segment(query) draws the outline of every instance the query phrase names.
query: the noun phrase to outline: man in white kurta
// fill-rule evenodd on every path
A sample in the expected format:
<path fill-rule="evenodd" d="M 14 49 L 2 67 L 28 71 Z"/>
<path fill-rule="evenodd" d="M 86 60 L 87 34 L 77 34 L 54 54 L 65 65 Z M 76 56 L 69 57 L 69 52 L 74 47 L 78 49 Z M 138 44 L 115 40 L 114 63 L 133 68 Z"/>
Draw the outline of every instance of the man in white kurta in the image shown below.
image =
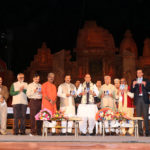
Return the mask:
<path fill-rule="evenodd" d="M 101 101 L 101 108 L 107 108 L 105 107 L 111 108 L 114 112 L 116 108 L 115 101 L 115 94 L 116 90 L 115 86 L 111 84 L 111 77 L 109 76 L 105 76 L 104 79 L 105 84 L 103 84 L 100 90 L 99 97 L 100 95 Z M 108 130 L 109 126 L 108 121 L 105 121 L 105 130 L 106 134 L 109 132 L 109 128 Z M 115 122 L 116 121 L 111 121 L 111 122 L 110 126 L 114 126 Z M 111 128 L 111 131 L 113 135 L 114 133 L 114 129 Z"/>
<path fill-rule="evenodd" d="M 82 94 L 81 104 L 79 104 L 78 109 L 77 115 L 82 118 L 82 121 L 79 122 L 79 127 L 81 134 L 82 135 L 86 135 L 87 131 L 87 126 L 88 126 L 88 132 L 91 136 L 93 134 L 93 130 L 95 125 L 95 116 L 97 112 L 98 111 L 97 106 L 98 105 L 94 104 L 94 96 L 98 96 L 99 93 L 96 87 L 91 81 L 91 76 L 88 74 L 86 74 L 84 80 L 85 78 L 85 82 L 81 85 L 80 86 L 77 92 L 80 97 Z M 87 125 L 87 121 L 89 124 L 90 125 Z"/>
<path fill-rule="evenodd" d="M 70 84 L 71 78 L 71 76 L 70 75 L 66 75 L 65 78 L 65 83 L 61 84 L 58 88 L 58 92 L 57 94 L 59 98 L 60 96 L 60 110 L 63 111 L 64 111 L 64 115 L 68 117 L 71 117 L 75 116 L 75 105 L 74 98 L 76 94 L 76 90 L 75 86 L 71 83 Z M 62 129 L 62 134 L 66 134 L 66 132 L 68 132 L 68 134 L 71 134 L 72 133 L 73 121 L 68 121 L 68 125 L 66 121 L 62 121 L 61 123 L 62 127 L 66 127 L 67 125 L 68 131 L 65 130 L 67 129 L 65 128 Z"/>

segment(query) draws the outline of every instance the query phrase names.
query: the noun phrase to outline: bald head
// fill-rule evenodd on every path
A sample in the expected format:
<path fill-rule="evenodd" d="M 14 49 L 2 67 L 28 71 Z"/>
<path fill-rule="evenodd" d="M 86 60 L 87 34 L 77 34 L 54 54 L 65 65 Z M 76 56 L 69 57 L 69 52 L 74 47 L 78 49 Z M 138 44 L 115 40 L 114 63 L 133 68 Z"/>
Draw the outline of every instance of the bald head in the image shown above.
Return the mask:
<path fill-rule="evenodd" d="M 107 83 L 107 85 L 111 83 L 111 77 L 109 76 L 104 76 L 104 81 L 106 85 Z"/>
<path fill-rule="evenodd" d="M 48 82 L 53 83 L 54 81 L 55 74 L 53 73 L 48 73 Z"/>

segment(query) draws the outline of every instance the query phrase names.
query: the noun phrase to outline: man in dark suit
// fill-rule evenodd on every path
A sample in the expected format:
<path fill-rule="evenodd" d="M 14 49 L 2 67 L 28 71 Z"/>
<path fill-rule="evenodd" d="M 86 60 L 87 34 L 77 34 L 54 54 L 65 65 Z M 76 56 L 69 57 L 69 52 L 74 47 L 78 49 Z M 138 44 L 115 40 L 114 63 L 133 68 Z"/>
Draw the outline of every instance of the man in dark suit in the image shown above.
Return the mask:
<path fill-rule="evenodd" d="M 136 111 L 137 117 L 142 117 L 143 115 L 144 119 L 144 122 L 146 130 L 145 131 L 145 135 L 148 136 L 149 136 L 149 125 L 148 118 L 149 102 L 149 97 L 148 92 L 150 89 L 150 84 L 148 80 L 144 78 L 143 77 L 144 74 L 143 73 L 142 69 L 138 69 L 137 72 L 137 79 L 133 80 L 132 83 L 131 88 L 131 92 L 134 93 L 134 103 L 136 107 Z M 143 135 L 142 122 L 143 121 L 139 121 L 138 124 L 140 137 L 141 136 Z"/>

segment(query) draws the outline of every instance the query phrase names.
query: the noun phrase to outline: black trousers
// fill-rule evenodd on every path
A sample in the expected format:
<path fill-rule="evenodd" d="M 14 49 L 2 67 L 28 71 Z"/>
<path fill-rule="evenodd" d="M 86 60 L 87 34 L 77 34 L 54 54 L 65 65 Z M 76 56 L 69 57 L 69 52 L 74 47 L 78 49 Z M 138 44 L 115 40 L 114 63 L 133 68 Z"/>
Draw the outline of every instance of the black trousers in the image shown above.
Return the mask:
<path fill-rule="evenodd" d="M 143 115 L 144 119 L 144 122 L 146 130 L 145 132 L 148 134 L 149 134 L 149 123 L 148 118 L 149 104 L 145 104 L 143 97 L 144 96 L 139 96 L 136 101 L 136 109 L 137 117 L 142 117 Z M 143 133 L 142 125 L 142 121 L 138 121 L 139 133 Z"/>
<path fill-rule="evenodd" d="M 36 122 L 35 117 L 35 116 L 39 111 L 40 113 L 42 100 L 40 99 L 30 99 L 30 104 L 29 102 L 30 110 L 30 117 L 31 129 L 31 133 L 34 134 L 41 134 L 42 122 L 41 120 L 37 120 Z"/>
<path fill-rule="evenodd" d="M 20 132 L 23 133 L 25 132 L 25 123 L 26 115 L 27 105 L 21 104 L 15 104 L 17 105 L 13 105 L 14 119 L 14 133 L 19 133 L 19 126 L 18 125 L 20 119 Z"/>

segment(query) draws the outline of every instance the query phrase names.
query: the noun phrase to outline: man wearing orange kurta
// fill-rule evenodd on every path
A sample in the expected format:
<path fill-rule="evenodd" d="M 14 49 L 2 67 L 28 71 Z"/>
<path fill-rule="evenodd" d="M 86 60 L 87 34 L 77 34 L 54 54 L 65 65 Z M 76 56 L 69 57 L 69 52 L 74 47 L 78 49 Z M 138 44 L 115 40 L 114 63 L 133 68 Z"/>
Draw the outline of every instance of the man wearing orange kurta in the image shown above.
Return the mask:
<path fill-rule="evenodd" d="M 53 84 L 54 78 L 55 77 L 54 73 L 49 73 L 48 76 L 48 81 L 43 84 L 42 87 L 42 109 L 46 108 L 50 110 L 52 112 L 52 116 L 56 111 L 56 104 L 57 90 L 55 85 Z M 52 128 L 52 133 L 55 133 L 55 128 Z M 52 121 L 52 125 L 53 123 L 55 127 L 56 123 L 55 121 L 54 121 Z"/>

